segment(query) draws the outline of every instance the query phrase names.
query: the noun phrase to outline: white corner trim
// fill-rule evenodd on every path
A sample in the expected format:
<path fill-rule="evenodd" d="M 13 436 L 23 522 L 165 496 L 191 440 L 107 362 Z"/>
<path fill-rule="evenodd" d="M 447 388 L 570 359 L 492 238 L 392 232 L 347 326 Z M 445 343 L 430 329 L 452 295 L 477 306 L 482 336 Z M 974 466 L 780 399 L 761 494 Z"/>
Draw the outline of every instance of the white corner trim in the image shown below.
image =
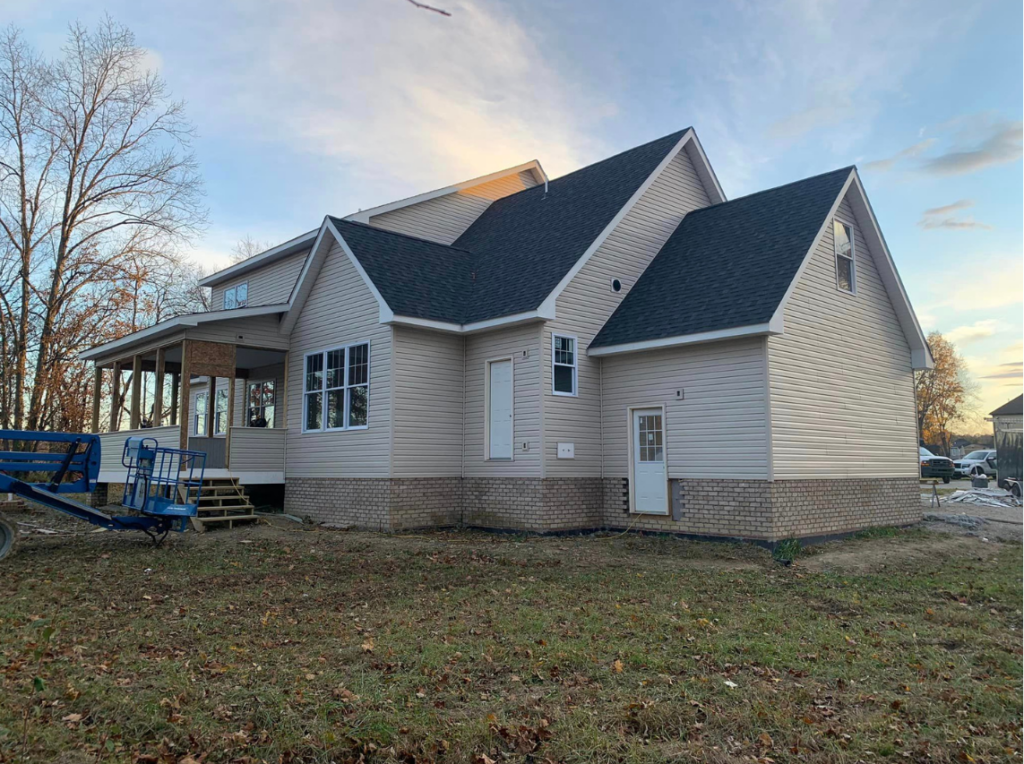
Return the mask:
<path fill-rule="evenodd" d="M 770 323 L 765 323 L 699 333 L 607 346 L 588 349 L 587 355 L 596 357 L 624 354 L 664 348 L 706 343 L 735 338 L 751 336 L 763 336 L 781 334 L 781 329 L 774 326 Z"/>
<path fill-rule="evenodd" d="M 540 185 L 548 179 L 538 160 L 533 160 L 519 165 L 438 189 L 347 215 L 343 219 L 361 223 L 368 224 L 371 217 L 383 214 L 424 202 L 486 183 L 526 171 L 530 170 Z"/>
<path fill-rule="evenodd" d="M 458 334 L 470 334 L 488 330 L 537 321 L 553 320 L 554 315 L 547 315 L 538 310 L 504 316 L 490 320 L 461 324 L 392 314 L 386 321 L 382 316 L 381 322 L 401 326 L 405 326 L 428 329 Z"/>
<path fill-rule="evenodd" d="M 686 131 L 674 147 L 670 150 L 659 164 L 591 244 L 570 270 L 563 277 L 555 288 L 545 299 L 540 306 L 540 310 L 553 314 L 555 310 L 557 299 L 564 290 L 591 258 L 624 218 L 632 209 L 644 194 L 687 143 L 695 137 L 692 128 Z"/>
<path fill-rule="evenodd" d="M 203 313 L 182 315 L 154 325 L 113 341 L 87 349 L 78 355 L 80 359 L 87 361 L 104 356 L 123 348 L 144 340 L 153 338 L 180 328 L 194 327 L 204 323 L 223 320 L 230 320 L 285 312 L 289 307 L 285 304 L 273 304 L 275 305 L 259 306 L 213 311 Z"/>
<path fill-rule="evenodd" d="M 313 241 L 317 236 L 319 229 L 314 229 L 254 256 L 212 274 L 200 280 L 197 285 L 204 287 L 211 287 L 233 278 L 244 274 L 277 260 L 281 256 L 298 252 L 304 249 L 304 245 Z"/>

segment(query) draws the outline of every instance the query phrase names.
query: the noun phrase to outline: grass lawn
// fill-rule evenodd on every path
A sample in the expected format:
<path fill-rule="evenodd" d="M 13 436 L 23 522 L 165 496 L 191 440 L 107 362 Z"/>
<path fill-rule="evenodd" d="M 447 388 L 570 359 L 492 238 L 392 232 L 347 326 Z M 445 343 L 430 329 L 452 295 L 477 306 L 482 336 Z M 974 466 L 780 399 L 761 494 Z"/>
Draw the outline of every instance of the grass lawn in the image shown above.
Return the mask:
<path fill-rule="evenodd" d="M 476 534 L 379 535 L 301 530 L 296 526 L 185 536 L 156 552 L 130 533 L 34 539 L 0 567 L 0 762 L 202 762 L 442 762 L 869 761 L 996 762 L 1021 758 L 1021 546 L 913 531 L 874 534 L 810 553 L 786 569 L 755 547 L 629 536 L 532 539 Z"/>

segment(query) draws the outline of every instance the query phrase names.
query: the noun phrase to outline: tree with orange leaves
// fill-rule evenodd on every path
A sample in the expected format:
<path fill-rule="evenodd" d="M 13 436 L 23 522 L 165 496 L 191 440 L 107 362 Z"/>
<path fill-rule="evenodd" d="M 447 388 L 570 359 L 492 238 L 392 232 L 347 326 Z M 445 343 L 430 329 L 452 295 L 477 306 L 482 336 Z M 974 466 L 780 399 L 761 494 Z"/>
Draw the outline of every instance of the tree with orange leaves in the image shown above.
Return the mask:
<path fill-rule="evenodd" d="M 966 363 L 954 344 L 937 331 L 929 334 L 927 339 L 934 361 L 934 368 L 918 371 L 915 376 L 915 392 L 919 433 L 922 441 L 931 444 L 940 444 L 948 456 L 950 452 L 952 435 L 949 428 L 954 424 L 964 422 L 970 415 L 973 396 L 973 385 L 969 377 Z"/>

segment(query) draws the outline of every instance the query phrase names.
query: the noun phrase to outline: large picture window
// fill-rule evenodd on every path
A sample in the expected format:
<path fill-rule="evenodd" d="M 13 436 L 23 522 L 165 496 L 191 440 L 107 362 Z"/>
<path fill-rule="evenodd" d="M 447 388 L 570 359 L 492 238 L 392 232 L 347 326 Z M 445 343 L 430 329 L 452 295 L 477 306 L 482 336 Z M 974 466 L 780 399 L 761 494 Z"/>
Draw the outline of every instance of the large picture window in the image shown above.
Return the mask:
<path fill-rule="evenodd" d="M 576 337 L 552 334 L 552 390 L 555 395 L 572 396 L 577 396 L 577 342 Z"/>
<path fill-rule="evenodd" d="M 310 354 L 305 357 L 303 407 L 303 432 L 309 432 L 366 428 L 368 424 L 369 343 L 356 343 L 347 346 Z"/>
<path fill-rule="evenodd" d="M 854 239 L 854 235 L 852 227 L 835 218 L 833 222 L 836 263 L 837 285 L 839 289 L 854 294 L 856 285 Z"/>

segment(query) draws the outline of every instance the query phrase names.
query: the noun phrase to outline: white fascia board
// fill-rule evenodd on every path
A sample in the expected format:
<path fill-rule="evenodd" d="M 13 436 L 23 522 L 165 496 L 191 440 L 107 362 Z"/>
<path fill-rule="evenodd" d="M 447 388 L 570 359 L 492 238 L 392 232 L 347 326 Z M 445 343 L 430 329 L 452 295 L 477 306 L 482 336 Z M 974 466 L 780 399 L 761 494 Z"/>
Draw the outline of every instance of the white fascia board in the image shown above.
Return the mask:
<path fill-rule="evenodd" d="M 371 217 L 383 214 L 416 204 L 424 202 L 525 171 L 531 171 L 539 183 L 544 183 L 547 178 L 538 160 L 532 160 L 526 163 L 428 192 L 347 215 L 342 219 L 368 224 Z"/>
<path fill-rule="evenodd" d="M 695 131 L 690 130 L 693 132 L 692 141 L 692 145 L 695 149 L 707 175 L 711 181 L 713 194 L 709 193 L 709 197 L 717 197 L 712 199 L 712 203 L 722 203 L 727 201 L 724 191 L 721 186 L 714 170 L 708 159 L 698 138 Z"/>
<path fill-rule="evenodd" d="M 605 356 L 625 354 L 680 346 L 700 344 L 743 337 L 776 335 L 780 333 L 769 323 L 760 324 L 658 339 L 591 348 L 587 352 L 588 356 Z"/>
<path fill-rule="evenodd" d="M 249 307 L 178 316 L 121 338 L 89 349 L 79 354 L 80 359 L 87 361 L 110 354 L 122 348 L 172 332 L 177 329 L 192 327 L 213 321 L 230 320 L 285 312 L 288 307 L 285 303 L 273 305 Z"/>
<path fill-rule="evenodd" d="M 325 216 L 324 221 L 310 254 L 305 263 L 290 297 L 287 312 L 281 326 L 282 333 L 290 334 L 303 308 L 318 274 L 330 250 L 330 236 L 338 243 L 359 275 L 378 303 L 380 323 L 388 323 L 394 314 L 343 237 L 331 221 L 329 216 Z"/>
<path fill-rule="evenodd" d="M 211 287 L 261 267 L 277 260 L 279 256 L 283 256 L 293 249 L 299 252 L 299 247 L 307 243 L 311 243 L 317 236 L 319 229 L 315 229 L 290 240 L 206 277 L 199 281 L 198 285 L 204 287 Z"/>
<path fill-rule="evenodd" d="M 414 327 L 457 334 L 469 334 L 531 322 L 552 320 L 555 315 L 546 315 L 539 310 L 525 312 L 482 321 L 463 324 L 397 315 L 393 315 L 390 320 L 381 322 L 394 325 Z"/>
<path fill-rule="evenodd" d="M 911 349 L 913 369 L 931 369 L 935 365 L 926 338 L 921 328 L 878 223 L 872 207 L 860 180 L 858 171 L 853 169 L 853 186 L 866 212 L 870 224 L 866 232 L 884 256 L 886 268 L 877 268 Z"/>
<path fill-rule="evenodd" d="M 575 264 L 565 275 L 551 293 L 545 299 L 538 310 L 542 312 L 554 315 L 557 299 L 567 286 L 586 264 L 645 193 L 679 152 L 695 136 L 692 128 L 686 131 L 677 143 L 666 155 L 655 169 L 592 243 Z"/>

